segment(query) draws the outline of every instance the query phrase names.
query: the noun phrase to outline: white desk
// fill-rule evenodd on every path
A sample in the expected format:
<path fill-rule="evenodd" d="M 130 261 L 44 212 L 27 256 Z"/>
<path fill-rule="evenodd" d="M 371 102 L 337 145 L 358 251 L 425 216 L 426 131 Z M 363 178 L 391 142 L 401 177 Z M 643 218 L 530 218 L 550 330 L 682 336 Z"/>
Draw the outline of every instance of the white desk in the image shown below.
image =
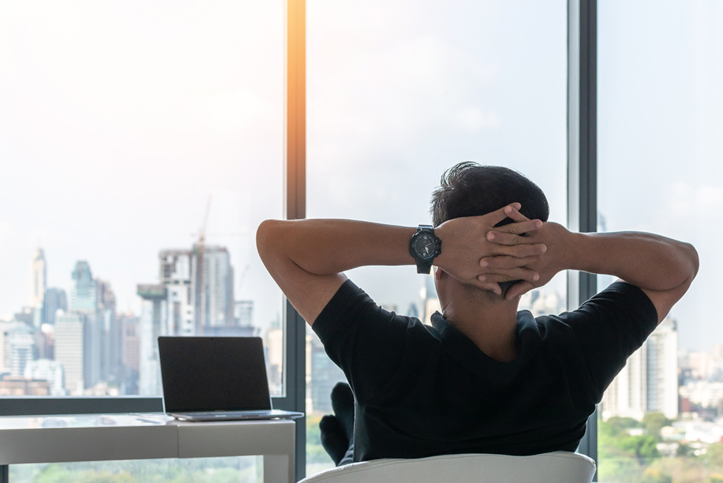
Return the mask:
<path fill-rule="evenodd" d="M 192 458 L 264 455 L 264 482 L 269 483 L 294 483 L 295 423 L 290 420 L 210 422 L 206 423 L 179 422 L 160 413 L 17 417 L 0 417 L 0 465 L 39 463 L 174 458 Z"/>

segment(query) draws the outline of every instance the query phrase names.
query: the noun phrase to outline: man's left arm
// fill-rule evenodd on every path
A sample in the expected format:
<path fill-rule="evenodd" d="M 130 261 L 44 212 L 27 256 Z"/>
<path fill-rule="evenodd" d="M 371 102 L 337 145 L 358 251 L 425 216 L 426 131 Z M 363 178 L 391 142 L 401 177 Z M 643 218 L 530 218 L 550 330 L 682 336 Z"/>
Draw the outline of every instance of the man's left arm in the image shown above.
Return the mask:
<path fill-rule="evenodd" d="M 412 265 L 416 262 L 409 252 L 409 241 L 417 228 L 396 226 L 348 220 L 312 219 L 290 221 L 268 220 L 262 223 L 257 232 L 257 245 L 260 256 L 267 269 L 294 307 L 311 326 L 345 280 L 344 271 L 363 266 L 376 265 Z M 496 284 L 478 282 L 477 276 L 494 272 L 497 279 L 534 281 L 539 277 L 535 272 L 524 267 L 527 257 L 539 255 L 546 249 L 540 244 L 531 243 L 508 246 L 489 242 L 485 236 L 496 224 L 508 217 L 519 217 L 519 204 L 515 203 L 484 216 L 459 218 L 444 223 L 434 230 L 442 242 L 442 253 L 433 261 L 435 265 L 461 281 L 483 288 L 492 290 Z M 480 258 L 499 255 L 520 260 L 502 270 L 487 269 L 479 265 Z M 533 231 L 543 224 L 538 220 L 530 220 L 510 224 L 498 229 L 510 233 L 523 233 Z"/>

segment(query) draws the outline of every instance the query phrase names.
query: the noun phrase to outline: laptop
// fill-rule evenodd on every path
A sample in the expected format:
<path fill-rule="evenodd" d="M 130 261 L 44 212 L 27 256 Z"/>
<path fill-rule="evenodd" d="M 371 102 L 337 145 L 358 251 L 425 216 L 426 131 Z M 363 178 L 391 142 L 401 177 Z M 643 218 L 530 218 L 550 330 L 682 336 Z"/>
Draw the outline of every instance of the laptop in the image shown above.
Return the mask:
<path fill-rule="evenodd" d="M 179 420 L 194 421 L 250 420 L 271 419 L 290 419 L 304 417 L 303 413 L 272 409 L 266 370 L 262 339 L 258 337 L 171 337 L 163 336 L 158 338 L 165 413 Z"/>

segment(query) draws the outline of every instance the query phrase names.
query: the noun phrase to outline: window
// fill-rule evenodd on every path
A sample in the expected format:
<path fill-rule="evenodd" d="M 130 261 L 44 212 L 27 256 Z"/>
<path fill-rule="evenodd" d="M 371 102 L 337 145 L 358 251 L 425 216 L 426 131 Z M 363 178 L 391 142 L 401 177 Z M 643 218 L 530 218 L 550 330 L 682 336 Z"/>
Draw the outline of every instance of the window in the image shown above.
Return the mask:
<path fill-rule="evenodd" d="M 308 216 L 352 218 L 408 226 L 430 223 L 429 198 L 444 170 L 465 159 L 515 168 L 539 184 L 549 197 L 552 219 L 565 224 L 567 207 L 566 188 L 566 1 L 509 3 L 504 1 L 439 3 L 429 2 L 339 2 L 315 0 L 308 2 Z M 432 277 L 417 275 L 412 267 L 362 268 L 348 275 L 386 309 L 427 320 L 439 307 Z M 307 474 L 311 474 L 332 463 L 318 442 L 318 419 L 331 412 L 329 394 L 334 384 L 345 377 L 328 359 L 314 333 L 307 330 Z M 531 293 L 523 303 L 535 310 L 564 311 L 566 300 L 565 278 L 561 276 L 544 289 Z"/>
<path fill-rule="evenodd" d="M 599 231 L 637 230 L 653 232 L 694 243 L 701 258 L 700 273 L 687 295 L 680 301 L 643 347 L 631 358 L 606 393 L 601 406 L 598 434 L 600 481 L 630 482 L 635 481 L 716 481 L 722 478 L 723 392 L 723 331 L 718 323 L 716 272 L 723 266 L 718 251 L 723 193 L 723 146 L 720 133 L 723 126 L 723 39 L 719 32 L 723 14 L 720 2 L 612 2 L 599 3 L 599 64 L 598 68 L 599 116 Z M 609 277 L 600 277 L 600 289 L 610 283 Z"/>
<path fill-rule="evenodd" d="M 0 196 L 0 395 L 161 395 L 155 338 L 159 335 L 260 335 L 265 341 L 272 390 L 277 395 L 283 392 L 283 307 L 281 294 L 257 257 L 254 232 L 262 219 L 282 217 L 283 117 L 283 2 L 137 2 L 106 1 L 53 4 L 33 2 L 0 5 L 0 143 L 3 186 Z"/>

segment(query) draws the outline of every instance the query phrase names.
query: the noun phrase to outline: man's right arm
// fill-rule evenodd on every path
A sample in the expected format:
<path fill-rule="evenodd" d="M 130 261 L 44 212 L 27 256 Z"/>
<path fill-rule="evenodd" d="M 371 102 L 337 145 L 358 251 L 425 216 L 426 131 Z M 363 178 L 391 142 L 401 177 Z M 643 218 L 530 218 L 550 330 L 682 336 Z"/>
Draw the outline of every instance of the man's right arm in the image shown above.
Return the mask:
<path fill-rule="evenodd" d="M 570 269 L 599 274 L 613 275 L 643 290 L 655 306 L 659 322 L 665 318 L 674 304 L 686 293 L 697 273 L 699 264 L 697 252 L 691 244 L 652 234 L 635 232 L 601 233 L 574 233 L 555 223 L 545 223 L 542 228 L 528 234 L 529 240 L 535 243 L 545 243 L 548 251 L 526 267 L 539 273 L 540 279 L 536 282 L 522 282 L 511 288 L 507 296 L 512 298 L 549 281 L 559 271 Z M 498 238 L 498 242 L 511 241 Z M 500 233 L 499 237 L 510 237 Z M 490 258 L 488 262 L 495 263 Z"/>

